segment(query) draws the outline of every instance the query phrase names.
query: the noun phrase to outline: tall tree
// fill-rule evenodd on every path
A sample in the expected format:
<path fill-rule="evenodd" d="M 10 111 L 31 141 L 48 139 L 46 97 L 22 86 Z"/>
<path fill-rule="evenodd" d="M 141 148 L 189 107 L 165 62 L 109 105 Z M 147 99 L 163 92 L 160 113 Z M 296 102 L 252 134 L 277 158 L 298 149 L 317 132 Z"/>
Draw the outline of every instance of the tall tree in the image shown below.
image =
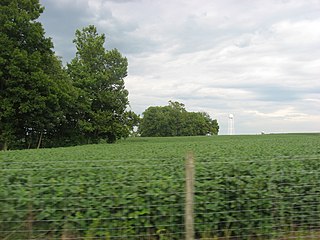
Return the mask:
<path fill-rule="evenodd" d="M 22 145 L 33 144 L 40 146 L 43 137 L 57 122 L 61 114 L 58 97 L 56 96 L 57 86 L 52 78 L 51 69 L 53 62 L 57 61 L 52 50 L 53 46 L 50 38 L 45 37 L 45 33 L 41 23 L 36 21 L 43 11 L 43 7 L 40 5 L 39 0 L 2 0 L 0 4 L 0 113 L 0 144 L 3 149 L 8 148 L 8 145 L 18 144 Z"/>
<path fill-rule="evenodd" d="M 125 88 L 124 83 L 124 79 L 127 75 L 127 59 L 124 57 L 115 49 L 108 51 L 104 48 L 105 38 L 105 34 L 99 35 L 96 28 L 92 25 L 76 31 L 76 37 L 74 41 L 77 49 L 76 56 L 68 66 L 68 72 L 75 86 L 83 90 L 81 97 L 85 99 L 89 107 L 82 113 L 82 117 L 79 121 L 82 131 L 91 142 L 99 141 L 99 139 L 105 139 L 109 142 L 113 142 L 122 137 L 126 137 L 129 133 L 126 123 L 127 121 L 125 112 L 128 105 L 128 92 Z"/>

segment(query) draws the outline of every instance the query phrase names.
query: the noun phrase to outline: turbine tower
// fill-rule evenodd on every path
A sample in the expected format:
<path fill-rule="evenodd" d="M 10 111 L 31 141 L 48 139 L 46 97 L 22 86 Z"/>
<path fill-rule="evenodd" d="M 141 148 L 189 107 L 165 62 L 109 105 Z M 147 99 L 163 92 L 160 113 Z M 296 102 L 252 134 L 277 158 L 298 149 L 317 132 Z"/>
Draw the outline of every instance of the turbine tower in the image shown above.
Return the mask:
<path fill-rule="evenodd" d="M 233 114 L 229 114 L 228 121 L 228 135 L 234 135 L 235 132 L 234 127 L 234 116 Z"/>

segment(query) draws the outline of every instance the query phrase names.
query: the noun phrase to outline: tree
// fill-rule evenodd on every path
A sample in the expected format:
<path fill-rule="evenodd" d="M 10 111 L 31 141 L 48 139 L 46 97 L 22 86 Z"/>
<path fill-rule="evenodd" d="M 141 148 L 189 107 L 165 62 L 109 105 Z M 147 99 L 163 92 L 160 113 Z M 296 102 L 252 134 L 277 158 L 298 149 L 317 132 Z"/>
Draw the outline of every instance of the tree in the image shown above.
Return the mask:
<path fill-rule="evenodd" d="M 47 132 L 45 141 L 43 145 L 47 147 L 67 146 L 80 144 L 84 142 L 84 139 L 80 132 L 79 121 L 82 115 L 88 108 L 88 103 L 82 98 L 83 92 L 82 90 L 73 86 L 72 82 L 70 78 L 65 69 L 64 69 L 60 60 L 56 59 L 53 63 L 51 67 L 51 71 L 50 76 L 52 76 L 53 82 L 55 85 L 55 90 L 54 94 L 56 95 L 59 102 L 60 112 L 57 123 L 51 130 Z"/>
<path fill-rule="evenodd" d="M 170 124 L 170 115 L 169 117 L 170 109 L 167 107 L 161 107 L 158 106 L 154 107 L 150 107 L 146 110 L 144 111 L 139 128 L 139 133 L 140 131 L 141 136 L 153 136 L 157 137 L 162 136 L 172 136 L 173 134 L 172 124 Z"/>
<path fill-rule="evenodd" d="M 187 112 L 183 103 L 169 101 L 168 106 L 162 106 L 150 107 L 143 112 L 143 117 L 139 126 L 139 131 L 141 134 L 141 136 L 186 136 L 205 135 L 208 133 L 214 134 L 218 134 L 219 128 L 217 120 L 212 120 L 208 114 L 203 112 Z"/>
<path fill-rule="evenodd" d="M 0 144 L 3 149 L 7 149 L 10 144 L 13 148 L 16 144 L 20 146 L 34 145 L 38 147 L 41 145 L 43 137 L 57 125 L 62 114 L 57 93 L 57 85 L 52 77 L 57 73 L 52 73 L 52 66 L 58 61 L 52 52 L 53 45 L 50 38 L 46 38 L 41 24 L 35 20 L 44 12 L 38 0 L 2 0 L 0 6 L 0 111 Z"/>
<path fill-rule="evenodd" d="M 139 125 L 141 120 L 139 115 L 130 110 L 125 112 L 125 118 L 124 116 L 125 121 L 124 125 L 126 130 L 127 131 L 126 136 L 137 134 L 137 132 L 136 131 Z"/>
<path fill-rule="evenodd" d="M 95 27 L 91 25 L 81 30 L 76 30 L 76 37 L 74 41 L 77 49 L 76 56 L 67 67 L 67 70 L 75 86 L 82 90 L 81 98 L 88 104 L 88 108 L 82 113 L 79 122 L 80 129 L 89 142 L 97 142 L 101 139 L 105 139 L 109 142 L 113 142 L 122 137 L 128 136 L 129 132 L 126 123 L 126 109 L 128 105 L 128 92 L 125 88 L 124 83 L 124 79 L 127 75 L 127 60 L 115 49 L 108 51 L 104 48 L 105 38 L 105 34 L 99 35 Z"/>

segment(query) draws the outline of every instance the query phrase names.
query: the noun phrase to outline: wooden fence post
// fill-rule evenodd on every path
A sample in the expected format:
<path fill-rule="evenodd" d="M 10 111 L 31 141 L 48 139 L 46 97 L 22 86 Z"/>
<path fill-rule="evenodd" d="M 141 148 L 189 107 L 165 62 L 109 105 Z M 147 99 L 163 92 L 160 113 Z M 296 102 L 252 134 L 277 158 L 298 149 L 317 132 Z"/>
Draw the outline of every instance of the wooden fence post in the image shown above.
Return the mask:
<path fill-rule="evenodd" d="M 195 237 L 194 230 L 194 209 L 193 211 L 194 205 L 194 181 L 195 171 L 194 162 L 194 158 L 193 153 L 189 152 L 186 157 L 185 172 L 186 181 L 185 186 L 186 184 L 185 209 L 185 222 L 186 240 L 194 240 L 194 235 Z"/>

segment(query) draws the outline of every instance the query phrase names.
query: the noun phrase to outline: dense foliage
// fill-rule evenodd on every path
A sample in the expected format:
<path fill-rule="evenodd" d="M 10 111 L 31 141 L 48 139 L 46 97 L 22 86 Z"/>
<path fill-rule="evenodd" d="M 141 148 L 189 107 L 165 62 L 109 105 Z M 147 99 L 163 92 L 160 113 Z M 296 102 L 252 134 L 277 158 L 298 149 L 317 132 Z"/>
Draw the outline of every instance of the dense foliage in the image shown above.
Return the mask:
<path fill-rule="evenodd" d="M 88 108 L 83 111 L 80 122 L 80 126 L 86 138 L 92 142 L 96 142 L 100 139 L 107 139 L 108 142 L 114 142 L 115 140 L 129 135 L 129 128 L 125 126 L 126 122 L 126 117 L 125 112 L 128 105 L 128 92 L 124 87 L 124 79 L 127 75 L 127 59 L 123 57 L 116 49 L 107 52 L 104 47 L 105 39 L 105 35 L 99 35 L 94 26 L 89 26 L 81 31 L 77 30 L 75 42 L 77 49 L 76 57 L 68 65 L 68 72 L 75 86 L 83 90 L 81 96 L 88 105 Z"/>
<path fill-rule="evenodd" d="M 81 143 L 98 142 L 102 139 L 112 143 L 117 139 L 128 136 L 134 122 L 137 117 L 133 112 L 125 112 L 128 105 L 128 93 L 124 86 L 124 78 L 127 73 L 127 60 L 116 49 L 108 51 L 104 49 L 104 35 L 99 35 L 94 26 L 89 26 L 81 31 L 77 29 L 75 42 L 77 49 L 76 56 L 65 70 L 53 51 L 53 44 L 50 38 L 46 37 L 41 23 L 37 21 L 43 10 L 38 0 L 3 0 L 0 4 L 0 149 L 28 148 L 72 145 Z"/>
<path fill-rule="evenodd" d="M 207 113 L 201 112 L 187 112 L 183 103 L 169 101 L 169 106 L 162 106 L 150 107 L 144 111 L 142 120 L 139 127 L 139 131 L 141 134 L 141 136 L 155 137 L 160 136 L 193 136 L 211 134 L 218 134 L 219 128 L 217 120 L 211 118 Z"/>
<path fill-rule="evenodd" d="M 320 173 L 320 134 L 312 135 L 276 135 L 242 136 L 146 138 L 134 138 L 111 145 L 103 144 L 64 148 L 0 152 L 0 238 L 9 240 L 28 239 L 184 239 L 184 158 L 187 151 L 194 151 L 196 165 L 195 202 L 195 230 L 197 239 L 253 239 L 306 239 L 302 236 L 318 236 L 320 212 Z"/>
<path fill-rule="evenodd" d="M 40 141 L 40 137 L 46 132 L 50 132 L 55 125 L 59 120 L 61 108 L 59 104 L 59 88 L 53 78 L 51 66 L 55 65 L 57 61 L 52 50 L 52 41 L 44 36 L 44 31 L 40 23 L 35 21 L 43 10 L 38 1 L 20 0 L 1 1 L 0 10 L 0 114 L 0 145 L 4 148 L 13 143 L 22 141 L 26 144 L 30 144 L 33 139 Z"/>

